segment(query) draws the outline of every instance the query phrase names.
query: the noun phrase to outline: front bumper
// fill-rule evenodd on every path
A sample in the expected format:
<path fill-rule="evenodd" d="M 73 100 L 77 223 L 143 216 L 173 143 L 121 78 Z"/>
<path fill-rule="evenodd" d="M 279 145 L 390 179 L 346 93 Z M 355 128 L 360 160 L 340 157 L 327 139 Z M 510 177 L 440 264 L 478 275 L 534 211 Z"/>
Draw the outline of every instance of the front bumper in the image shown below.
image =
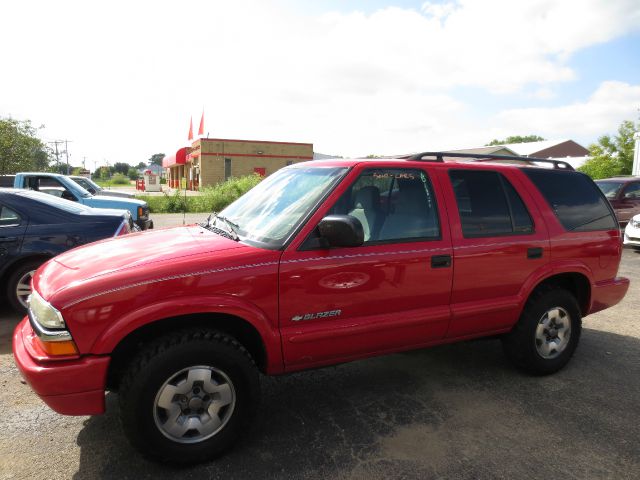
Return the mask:
<path fill-rule="evenodd" d="M 624 239 L 623 241 L 624 245 L 635 246 L 640 247 L 640 227 L 634 227 L 633 224 L 636 223 L 632 220 L 626 227 L 624 233 Z"/>
<path fill-rule="evenodd" d="M 142 219 L 138 218 L 135 222 L 136 225 L 142 230 L 153 229 L 154 225 L 152 220 L 148 218 Z"/>
<path fill-rule="evenodd" d="M 73 415 L 92 415 L 104 413 L 105 409 L 105 390 L 106 378 L 110 357 L 104 356 L 87 356 L 77 359 L 48 361 L 39 354 L 35 345 L 35 334 L 26 316 L 16 327 L 13 337 L 13 351 L 15 362 L 22 375 L 37 395 L 51 408 L 60 414 Z"/>
<path fill-rule="evenodd" d="M 613 306 L 620 302 L 624 297 L 629 287 L 630 282 L 629 279 L 622 277 L 616 277 L 612 279 L 598 282 L 593 286 L 591 294 L 592 296 L 591 307 L 589 311 L 589 314 L 597 312 Z"/>

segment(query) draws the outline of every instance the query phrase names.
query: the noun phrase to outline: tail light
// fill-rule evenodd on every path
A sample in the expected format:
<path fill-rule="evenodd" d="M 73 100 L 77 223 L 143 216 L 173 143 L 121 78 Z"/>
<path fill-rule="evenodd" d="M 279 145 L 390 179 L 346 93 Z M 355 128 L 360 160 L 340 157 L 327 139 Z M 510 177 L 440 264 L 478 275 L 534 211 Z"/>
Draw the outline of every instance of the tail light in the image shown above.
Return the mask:
<path fill-rule="evenodd" d="M 131 230 L 128 221 L 124 220 L 119 226 L 115 233 L 114 237 L 116 237 L 130 233 Z"/>

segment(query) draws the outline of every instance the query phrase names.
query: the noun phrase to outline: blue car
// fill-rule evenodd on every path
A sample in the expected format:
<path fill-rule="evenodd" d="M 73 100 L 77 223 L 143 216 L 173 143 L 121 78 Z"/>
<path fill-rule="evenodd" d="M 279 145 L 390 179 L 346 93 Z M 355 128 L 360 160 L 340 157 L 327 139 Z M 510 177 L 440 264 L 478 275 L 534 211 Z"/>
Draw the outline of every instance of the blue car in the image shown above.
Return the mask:
<path fill-rule="evenodd" d="M 36 269 L 47 260 L 74 247 L 95 241 L 128 233 L 136 228 L 130 214 L 127 210 L 112 210 L 92 208 L 43 193 L 26 190 L 0 188 L 0 285 L 6 286 L 5 293 L 9 303 L 16 311 L 25 311 L 27 299 L 31 292 L 31 278 Z"/>

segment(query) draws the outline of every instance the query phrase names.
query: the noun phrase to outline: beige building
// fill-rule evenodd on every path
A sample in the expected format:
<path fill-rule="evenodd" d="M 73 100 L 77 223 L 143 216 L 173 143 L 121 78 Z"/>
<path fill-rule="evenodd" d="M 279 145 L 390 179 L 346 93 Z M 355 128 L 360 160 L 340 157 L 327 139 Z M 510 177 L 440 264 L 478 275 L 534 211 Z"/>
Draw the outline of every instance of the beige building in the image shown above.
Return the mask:
<path fill-rule="evenodd" d="M 202 187 L 214 185 L 230 178 L 248 175 L 255 173 L 266 176 L 287 165 L 313 159 L 313 143 L 302 143 L 201 138 L 194 141 L 191 147 L 186 147 L 179 150 L 174 155 L 166 156 L 163 160 L 163 165 L 167 173 L 167 182 L 170 187 L 177 188 L 198 189 Z"/>

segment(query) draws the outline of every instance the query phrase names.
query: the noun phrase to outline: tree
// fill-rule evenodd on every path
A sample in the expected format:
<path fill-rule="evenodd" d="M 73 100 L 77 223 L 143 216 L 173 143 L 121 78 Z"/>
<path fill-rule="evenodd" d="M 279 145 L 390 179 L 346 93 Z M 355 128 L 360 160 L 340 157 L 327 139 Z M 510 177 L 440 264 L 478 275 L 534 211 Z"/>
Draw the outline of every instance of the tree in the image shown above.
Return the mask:
<path fill-rule="evenodd" d="M 632 171 L 634 151 L 634 136 L 635 132 L 640 131 L 640 121 L 635 125 L 632 121 L 626 120 L 618 127 L 618 134 L 614 136 L 606 135 L 599 137 L 598 142 L 594 143 L 589 146 L 589 155 L 590 159 L 577 170 L 587 174 L 594 179 L 605 178 L 618 175 L 630 175 Z"/>
<path fill-rule="evenodd" d="M 127 174 L 128 174 L 129 179 L 134 181 L 138 179 L 139 174 L 137 169 L 133 167 L 130 167 Z"/>
<path fill-rule="evenodd" d="M 115 162 L 113 166 L 113 171 L 116 173 L 120 173 L 124 175 L 128 175 L 129 170 L 131 166 L 127 163 L 121 162 Z"/>
<path fill-rule="evenodd" d="M 162 153 L 157 153 L 152 155 L 148 161 L 149 164 L 154 164 L 160 166 L 162 166 L 162 161 L 166 154 Z"/>
<path fill-rule="evenodd" d="M 21 121 L 10 118 L 0 118 L 0 175 L 16 173 L 22 171 L 45 171 L 48 169 L 51 157 L 50 150 L 37 136 L 37 129 L 33 127 L 29 121 Z"/>
<path fill-rule="evenodd" d="M 138 169 L 142 169 L 146 168 L 147 164 L 143 162 L 139 162 L 139 164 L 135 167 Z"/>
<path fill-rule="evenodd" d="M 524 143 L 528 143 L 532 142 L 543 141 L 547 139 L 537 135 L 531 135 L 523 136 L 517 135 L 515 136 L 509 136 L 503 140 L 494 139 L 489 143 L 484 146 L 504 145 L 507 144 Z"/>

